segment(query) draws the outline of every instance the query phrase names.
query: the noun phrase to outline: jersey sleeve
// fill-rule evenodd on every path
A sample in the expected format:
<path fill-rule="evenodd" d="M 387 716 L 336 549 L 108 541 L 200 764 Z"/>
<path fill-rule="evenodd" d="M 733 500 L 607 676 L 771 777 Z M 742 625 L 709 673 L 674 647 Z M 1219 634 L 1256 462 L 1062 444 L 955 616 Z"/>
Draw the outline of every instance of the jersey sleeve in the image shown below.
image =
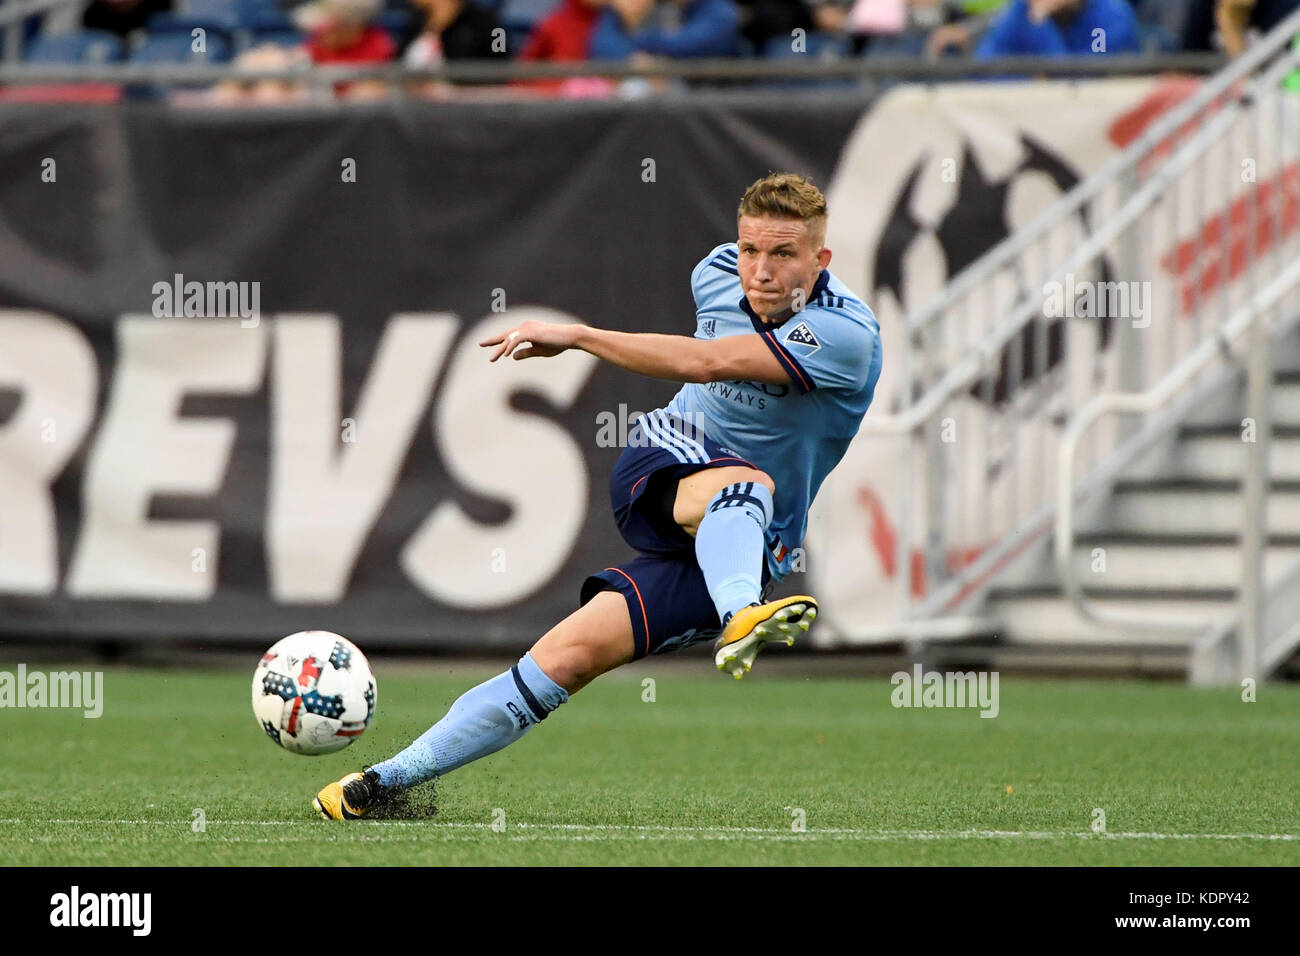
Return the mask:
<path fill-rule="evenodd" d="M 738 282 L 735 247 L 735 243 L 723 243 L 714 248 L 692 269 L 691 284 L 697 310 L 704 308 L 723 287 L 728 288 Z"/>
<path fill-rule="evenodd" d="M 761 333 L 766 343 L 788 374 L 801 395 L 816 388 L 858 391 L 867 384 L 873 357 L 880 346 L 878 326 L 852 315 L 823 309 L 810 309 L 790 319 L 779 328 Z"/>

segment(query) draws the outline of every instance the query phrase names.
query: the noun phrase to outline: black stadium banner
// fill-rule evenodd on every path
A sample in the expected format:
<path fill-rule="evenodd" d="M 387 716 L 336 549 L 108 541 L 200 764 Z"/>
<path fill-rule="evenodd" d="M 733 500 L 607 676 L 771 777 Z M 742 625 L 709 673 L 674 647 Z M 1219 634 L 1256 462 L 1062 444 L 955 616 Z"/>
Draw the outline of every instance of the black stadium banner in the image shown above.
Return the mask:
<path fill-rule="evenodd" d="M 824 104 L 787 97 L 774 104 L 452 104 L 237 113 L 130 104 L 115 108 L 0 107 L 0 634 L 260 641 L 307 627 L 337 630 L 369 645 L 519 647 L 574 609 L 586 574 L 633 556 L 612 522 L 607 483 L 629 416 L 664 404 L 676 389 L 572 354 L 553 360 L 490 365 L 477 340 L 536 311 L 602 327 L 693 334 L 690 270 L 714 245 L 735 238 L 735 211 L 745 187 L 771 170 L 796 170 L 824 183 L 864 104 Z"/>
<path fill-rule="evenodd" d="M 695 332 L 690 271 L 717 243 L 734 240 L 737 205 L 748 184 L 774 170 L 805 173 L 829 195 L 834 272 L 878 309 L 888 358 L 875 404 L 889 408 L 891 339 L 906 285 L 881 262 L 912 263 L 912 234 L 888 226 L 932 158 L 925 123 L 997 160 L 1013 137 L 974 142 L 997 126 L 962 123 L 996 94 L 984 83 L 955 108 L 925 110 L 785 92 L 633 102 L 382 104 L 230 111 L 131 103 L 110 107 L 0 105 L 0 633 L 12 636 L 263 642 L 303 628 L 334 629 L 370 646 L 519 649 L 573 609 L 586 574 L 633 557 L 612 521 L 607 481 L 633 415 L 667 403 L 677 386 L 626 373 L 581 354 L 491 365 L 478 340 L 535 314 L 627 331 Z M 944 232 L 946 260 L 917 266 L 930 287 L 1004 236 L 1003 216 L 993 207 L 977 227 Z M 851 548 L 822 586 L 845 595 L 888 573 Z M 949 204 L 986 202 L 968 148 Z M 1061 115 L 1062 128 L 1099 142 L 1072 180 L 1116 148 L 1073 115 Z M 1141 100 L 1142 82 L 1109 96 L 1106 117 Z M 1017 92 L 1001 90 L 997 122 L 1014 123 Z"/>

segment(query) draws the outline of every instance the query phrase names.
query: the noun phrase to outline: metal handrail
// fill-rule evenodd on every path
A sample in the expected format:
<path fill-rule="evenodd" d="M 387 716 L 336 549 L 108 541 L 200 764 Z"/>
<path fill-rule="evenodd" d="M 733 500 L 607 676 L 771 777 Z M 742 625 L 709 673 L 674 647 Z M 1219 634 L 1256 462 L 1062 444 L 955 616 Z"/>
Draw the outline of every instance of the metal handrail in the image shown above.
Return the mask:
<path fill-rule="evenodd" d="M 1107 161 L 1027 225 L 993 247 L 978 260 L 946 283 L 942 293 L 905 322 L 906 334 L 913 337 L 964 295 L 1024 250 L 1061 219 L 1074 214 L 1120 174 L 1136 166 L 1143 157 L 1272 56 L 1288 44 L 1294 32 L 1300 32 L 1300 10 L 1295 12 L 1277 28 L 1186 101 L 1163 115 L 1121 153 Z M 886 436 L 910 432 L 924 424 L 943 403 L 967 386 L 1039 310 L 1032 302 L 1026 302 L 1014 313 L 1011 319 L 997 326 L 989 338 L 971 347 L 963 359 L 953 367 L 914 404 L 897 414 L 869 416 L 861 425 L 864 433 Z M 1073 263 L 1087 261 L 1076 254 L 1055 276 L 1071 270 Z M 1169 178 L 1165 169 L 1151 179 L 1162 183 Z"/>
<path fill-rule="evenodd" d="M 907 331 L 913 333 L 925 327 L 940 316 L 962 296 L 1018 255 L 1064 218 L 1077 212 L 1123 172 L 1136 167 L 1143 158 L 1261 66 L 1300 33 L 1300 9 L 1299 8 L 1185 101 L 1158 118 L 1129 146 L 1106 162 L 1022 228 L 1017 230 L 944 285 L 939 294 L 907 320 Z"/>
<path fill-rule="evenodd" d="M 20 23 L 29 17 L 50 11 L 80 1 L 78 0 L 13 0 L 0 9 L 0 28 Z"/>
<path fill-rule="evenodd" d="M 1231 353 L 1233 343 L 1296 286 L 1300 286 L 1300 260 L 1296 260 L 1260 290 L 1152 388 L 1140 393 L 1106 393 L 1094 397 L 1073 416 L 1061 439 L 1057 484 L 1054 556 L 1057 573 L 1066 594 L 1081 614 L 1097 623 L 1115 626 L 1140 626 L 1162 631 L 1183 632 L 1201 632 L 1212 623 L 1203 616 L 1144 615 L 1136 612 L 1107 611 L 1095 606 L 1084 596 L 1071 559 L 1073 547 L 1073 507 L 1076 496 L 1073 479 L 1075 453 L 1081 438 L 1096 420 L 1108 412 L 1148 413 L 1162 406 L 1209 365 Z"/>
<path fill-rule="evenodd" d="M 1042 232 L 1065 214 L 1073 214 L 1108 182 L 1129 169 L 1212 102 L 1239 85 L 1242 78 L 1284 47 L 1294 30 L 1300 30 L 1300 10 L 1250 52 L 1185 103 L 1166 114 L 1129 147 L 1053 205 L 1026 228 Z M 1008 343 L 1039 315 L 1040 304 L 1027 297 L 1008 317 L 968 350 L 921 398 L 894 415 L 869 416 L 862 424 L 862 431 L 871 435 L 908 437 L 900 453 L 900 466 L 910 475 L 921 429 L 947 401 L 987 370 Z M 1243 97 L 1240 93 L 1189 139 L 1184 149 L 1145 182 L 1050 278 L 1060 280 L 1079 266 L 1095 259 L 1158 199 L 1174 176 L 1185 170 L 1195 143 L 1208 144 L 1237 117 L 1242 107 Z M 898 577 L 899 602 L 909 616 L 928 617 L 946 612 L 951 602 L 969 593 L 972 581 L 1052 527 L 1054 509 L 1050 502 L 976 561 L 959 571 L 917 609 L 912 609 L 909 574 L 905 570 Z M 1007 256 L 1020 253 L 1032 239 L 1018 231 L 952 280 L 940 301 L 945 306 L 1001 267 Z M 909 568 L 914 488 L 906 481 L 900 491 L 896 561 L 901 569 Z M 900 368 L 903 393 L 909 395 L 912 385 L 911 364 L 926 319 L 924 315 L 906 322 L 911 343 L 901 351 Z M 1269 73 L 1268 82 L 1276 82 L 1300 60 L 1295 49 L 1285 51 Z"/>
<path fill-rule="evenodd" d="M 0 84 L 76 83 L 148 83 L 170 84 L 213 83 L 225 80 L 301 80 L 306 75 L 331 82 L 443 80 L 453 82 L 506 83 L 515 80 L 557 79 L 568 77 L 661 77 L 688 80 L 743 80 L 799 78 L 864 78 L 899 80 L 954 80 L 1015 74 L 1078 77 L 1148 74 L 1168 71 L 1206 73 L 1219 69 L 1227 61 L 1221 54 L 1183 53 L 1176 54 L 1043 58 L 1020 56 L 978 61 L 967 58 L 945 58 L 941 60 L 897 56 L 824 58 L 812 55 L 780 59 L 746 58 L 669 59 L 642 66 L 623 61 L 544 62 L 509 59 L 447 62 L 425 67 L 410 67 L 399 62 L 244 70 L 233 64 L 147 64 L 123 63 L 83 64 L 0 64 Z"/>

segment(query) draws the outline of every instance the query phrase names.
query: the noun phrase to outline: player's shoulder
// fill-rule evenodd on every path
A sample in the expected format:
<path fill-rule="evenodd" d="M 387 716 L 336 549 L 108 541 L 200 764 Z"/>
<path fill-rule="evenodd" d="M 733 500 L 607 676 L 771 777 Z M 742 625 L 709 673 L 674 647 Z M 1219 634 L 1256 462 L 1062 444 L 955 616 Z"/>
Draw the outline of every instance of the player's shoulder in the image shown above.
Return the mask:
<path fill-rule="evenodd" d="M 693 270 L 691 278 L 692 291 L 696 300 L 697 307 L 703 307 L 706 302 L 715 301 L 715 297 L 732 294 L 738 282 L 738 251 L 737 244 L 733 242 L 717 245 L 703 258 L 697 264 Z"/>
<path fill-rule="evenodd" d="M 693 284 L 706 280 L 713 274 L 727 275 L 733 278 L 738 277 L 738 246 L 734 241 L 717 245 L 698 262 L 692 273 L 692 280 Z"/>
<path fill-rule="evenodd" d="M 814 329 L 820 328 L 838 332 L 838 336 L 854 339 L 866 336 L 878 339 L 880 331 L 878 321 L 869 306 L 857 295 L 827 270 L 827 282 L 818 282 L 815 293 L 808 301 L 799 317 Z"/>

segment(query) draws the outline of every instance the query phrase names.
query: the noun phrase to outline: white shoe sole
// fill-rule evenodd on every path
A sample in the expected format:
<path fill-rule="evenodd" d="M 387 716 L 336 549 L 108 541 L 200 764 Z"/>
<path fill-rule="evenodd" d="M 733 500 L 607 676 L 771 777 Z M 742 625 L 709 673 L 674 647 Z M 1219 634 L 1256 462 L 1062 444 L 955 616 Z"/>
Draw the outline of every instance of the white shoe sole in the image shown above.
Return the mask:
<path fill-rule="evenodd" d="M 779 641 L 791 647 L 794 643 L 796 636 L 809 630 L 817 615 L 817 608 L 805 603 L 795 603 L 779 609 L 771 618 L 759 624 L 746 636 L 717 650 L 715 654 L 715 662 L 718 669 L 739 680 L 751 669 L 758 653 L 765 644 Z"/>

